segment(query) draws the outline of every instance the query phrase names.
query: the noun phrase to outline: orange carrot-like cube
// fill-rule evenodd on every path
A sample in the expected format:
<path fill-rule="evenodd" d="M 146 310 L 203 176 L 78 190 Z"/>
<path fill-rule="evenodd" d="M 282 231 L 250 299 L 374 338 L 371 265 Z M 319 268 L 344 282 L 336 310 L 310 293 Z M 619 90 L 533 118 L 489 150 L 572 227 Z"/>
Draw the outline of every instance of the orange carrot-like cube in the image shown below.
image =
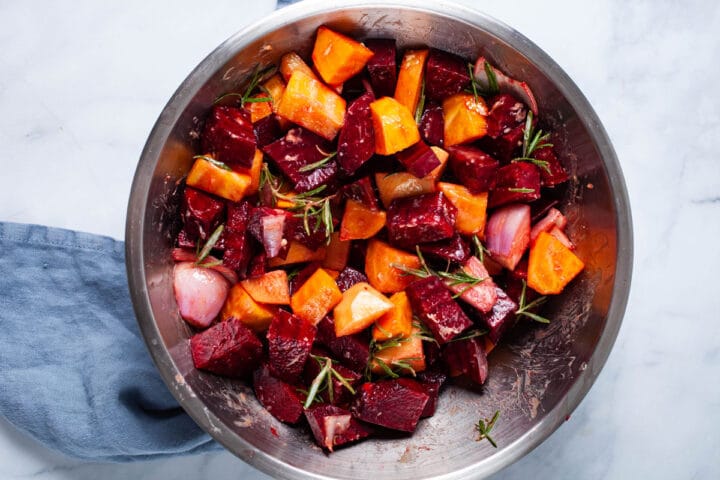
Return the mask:
<path fill-rule="evenodd" d="M 281 99 L 277 114 L 329 140 L 335 139 L 344 122 L 346 103 L 344 99 L 324 84 L 301 71 L 297 70 L 292 74 Z"/>
<path fill-rule="evenodd" d="M 444 172 L 448 162 L 449 153 L 441 148 L 436 146 L 431 146 L 431 148 L 440 162 L 440 164 L 427 175 L 423 178 L 430 178 L 436 181 L 441 177 Z"/>
<path fill-rule="evenodd" d="M 341 223 L 340 240 L 366 239 L 371 238 L 385 226 L 386 220 L 386 211 L 373 209 L 366 206 L 362 203 L 348 198 Z"/>
<path fill-rule="evenodd" d="M 279 70 L 285 82 L 289 82 L 291 77 L 294 72 L 299 71 L 312 78 L 319 81 L 320 80 L 315 73 L 297 53 L 293 52 L 290 52 L 283 55 L 280 62 Z"/>
<path fill-rule="evenodd" d="M 331 85 L 340 85 L 361 71 L 374 53 L 362 44 L 348 37 L 321 25 L 318 29 L 312 55 L 312 59 L 315 67 L 324 81 Z"/>
<path fill-rule="evenodd" d="M 268 101 L 252 102 L 248 104 L 248 108 L 250 112 L 251 122 L 254 123 L 272 114 L 273 113 L 271 96 L 266 93 L 262 92 L 254 96 L 257 98 L 268 98 Z"/>
<path fill-rule="evenodd" d="M 277 113 L 277 107 L 286 87 L 285 83 L 283 79 L 279 74 L 275 74 L 268 79 L 263 83 L 263 87 L 270 95 L 272 99 L 271 105 L 273 113 Z"/>
<path fill-rule="evenodd" d="M 224 321 L 232 317 L 237 319 L 256 332 L 261 332 L 266 330 L 270 323 L 274 315 L 271 309 L 257 303 L 253 299 L 247 292 L 239 282 L 231 288 L 224 306 L 221 312 L 221 319 Z"/>
<path fill-rule="evenodd" d="M 186 181 L 187 185 L 191 186 L 234 202 L 241 200 L 249 191 L 252 181 L 250 175 L 235 172 L 230 169 L 210 162 L 202 158 L 198 158 L 194 163 L 187 177 Z"/>
<path fill-rule="evenodd" d="M 286 305 L 290 303 L 289 288 L 287 273 L 283 270 L 272 270 L 258 277 L 250 278 L 244 280 L 240 283 L 255 302 L 274 305 Z"/>
<path fill-rule="evenodd" d="M 326 246 L 326 254 L 322 264 L 322 268 L 339 271 L 344 269 L 347 264 L 351 245 L 350 241 L 341 240 L 339 232 L 336 232 L 331 235 L 330 243 Z"/>
<path fill-rule="evenodd" d="M 476 140 L 484 136 L 487 132 L 487 124 L 486 120 L 487 108 L 482 98 L 476 97 L 472 94 L 463 93 L 459 93 L 446 98 L 443 102 L 444 130 L 444 146 L 447 147 L 454 145 L 466 143 Z"/>
<path fill-rule="evenodd" d="M 385 348 L 375 353 L 372 368 L 372 372 L 380 374 L 386 373 L 386 367 L 401 374 L 408 374 L 412 373 L 409 369 L 415 372 L 420 372 L 425 370 L 426 366 L 422 342 L 418 329 L 413 329 L 413 333 L 408 337 L 404 338 L 398 345 Z"/>
<path fill-rule="evenodd" d="M 546 232 L 542 232 L 531 247 L 529 257 L 527 283 L 529 287 L 543 295 L 552 294 L 559 294 L 570 281 L 581 272 L 585 265 L 573 252 L 556 238 Z"/>
<path fill-rule="evenodd" d="M 406 338 L 411 334 L 413 313 L 406 293 L 402 291 L 394 294 L 389 299 L 393 304 L 393 308 L 378 319 L 375 322 L 372 332 L 373 339 L 377 341 L 383 341 L 395 338 Z"/>
<path fill-rule="evenodd" d="M 297 291 L 292 296 L 290 300 L 290 304 L 294 314 L 314 325 L 329 313 L 332 308 L 336 306 L 341 299 L 343 295 L 332 277 L 324 270 L 324 269 L 320 268 L 315 271 Z"/>
<path fill-rule="evenodd" d="M 403 290 L 417 278 L 407 274 L 403 270 L 396 268 L 396 264 L 407 268 L 420 268 L 421 264 L 417 256 L 395 248 L 386 243 L 379 240 L 374 239 L 369 242 L 366 253 L 365 264 L 365 272 L 371 285 L 382 293 L 395 293 Z"/>
<path fill-rule="evenodd" d="M 448 199 L 457 209 L 457 214 L 455 226 L 456 230 L 461 234 L 470 235 L 477 234 L 482 238 L 486 219 L 488 192 L 483 192 L 475 195 L 462 185 L 442 182 L 438 182 L 438 187 Z"/>
<path fill-rule="evenodd" d="M 358 333 L 371 325 L 380 317 L 394 307 L 393 303 L 370 285 L 363 281 L 352 286 L 342 294 L 342 298 L 333 311 L 335 333 L 337 337 Z"/>
<path fill-rule="evenodd" d="M 418 127 L 410 110 L 392 97 L 383 97 L 370 104 L 371 113 L 375 135 L 375 153 L 382 155 L 390 155 L 405 149 L 417 143 L 420 139 Z"/>
<path fill-rule="evenodd" d="M 315 250 L 310 249 L 304 245 L 292 239 L 288 248 L 288 252 L 285 259 L 278 257 L 272 258 L 268 260 L 268 265 L 273 268 L 276 267 L 314 261 L 321 261 L 325 259 L 326 255 L 326 247 L 321 247 Z"/>
<path fill-rule="evenodd" d="M 400 68 L 394 96 L 395 99 L 406 107 L 410 112 L 415 113 L 421 93 L 425 63 L 430 50 L 424 49 L 422 50 L 407 50 L 404 55 Z"/>

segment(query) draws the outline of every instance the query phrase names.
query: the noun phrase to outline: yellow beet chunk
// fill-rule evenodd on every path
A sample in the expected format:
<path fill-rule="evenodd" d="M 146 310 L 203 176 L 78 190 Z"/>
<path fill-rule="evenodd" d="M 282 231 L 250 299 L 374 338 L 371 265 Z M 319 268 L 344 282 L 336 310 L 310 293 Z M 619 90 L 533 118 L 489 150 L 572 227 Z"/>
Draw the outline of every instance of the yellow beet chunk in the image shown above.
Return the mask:
<path fill-rule="evenodd" d="M 314 325 L 327 315 L 329 311 L 339 303 L 343 295 L 331 275 L 327 273 L 324 269 L 318 268 L 307 280 L 292 296 L 290 300 L 290 304 L 294 314 Z"/>
<path fill-rule="evenodd" d="M 255 302 L 276 305 L 286 305 L 290 303 L 289 288 L 287 273 L 283 270 L 272 270 L 258 277 L 249 278 L 241 282 L 242 286 L 252 298 Z"/>
<path fill-rule="evenodd" d="M 374 53 L 362 44 L 348 37 L 323 26 L 318 28 L 312 56 L 314 65 L 323 80 L 330 85 L 340 85 L 361 71 Z"/>
<path fill-rule="evenodd" d="M 360 332 L 373 324 L 376 320 L 394 307 L 393 303 L 370 285 L 363 281 L 352 286 L 342 294 L 342 298 L 333 311 L 336 337 L 340 337 Z"/>
<path fill-rule="evenodd" d="M 486 219 L 488 193 L 484 192 L 477 194 L 472 194 L 465 186 L 450 183 L 438 182 L 438 188 L 458 210 L 455 227 L 458 232 L 465 235 L 472 235 L 477 234 L 482 238 Z"/>
<path fill-rule="evenodd" d="M 528 274 L 527 285 L 534 290 L 544 295 L 561 293 L 565 286 L 583 270 L 584 264 L 571 250 L 561 243 L 558 239 L 543 231 L 538 237 L 530 250 L 528 266 Z"/>
<path fill-rule="evenodd" d="M 425 65 L 429 50 L 425 49 L 421 50 L 406 50 L 399 70 L 396 87 L 394 94 L 394 98 L 403 105 L 411 112 L 415 112 L 417 107 L 421 92 Z"/>
<path fill-rule="evenodd" d="M 446 98 L 443 102 L 444 132 L 444 146 L 447 147 L 459 144 L 467 143 L 478 139 L 484 136 L 487 132 L 487 124 L 486 120 L 487 108 L 482 98 L 476 97 L 472 94 L 463 93 L 459 93 Z"/>
<path fill-rule="evenodd" d="M 249 192 L 252 182 L 250 175 L 227 170 L 203 158 L 198 158 L 194 163 L 187 177 L 186 181 L 187 185 L 191 186 L 234 202 L 241 200 Z"/>
<path fill-rule="evenodd" d="M 386 211 L 373 209 L 366 206 L 362 203 L 348 198 L 345 208 L 341 224 L 340 239 L 344 240 L 365 239 L 371 238 L 385 226 L 386 222 Z"/>
<path fill-rule="evenodd" d="M 420 140 L 418 127 L 410 110 L 392 97 L 383 97 L 370 104 L 371 113 L 375 135 L 375 153 L 382 155 L 391 155 L 412 146 Z"/>
<path fill-rule="evenodd" d="M 268 327 L 273 317 L 273 312 L 267 308 L 254 301 L 239 282 L 231 288 L 225 304 L 221 312 L 221 319 L 224 321 L 232 317 L 236 318 L 257 333 L 265 331 Z"/>
<path fill-rule="evenodd" d="M 385 348 L 375 353 L 373 361 L 372 372 L 380 374 L 386 373 L 386 367 L 400 374 L 408 374 L 412 373 L 410 369 L 417 373 L 425 370 L 426 366 L 422 342 L 418 329 L 414 328 L 411 335 L 400 340 L 398 345 Z"/>
<path fill-rule="evenodd" d="M 276 257 L 268 260 L 268 265 L 273 268 L 282 266 L 314 261 L 321 261 L 325 259 L 326 255 L 326 247 L 321 247 L 315 250 L 310 249 L 304 245 L 294 240 L 291 240 L 286 258 Z"/>
<path fill-rule="evenodd" d="M 397 265 L 416 269 L 421 267 L 419 258 L 415 255 L 409 253 L 395 248 L 386 243 L 375 239 L 371 239 L 366 252 L 365 265 L 365 272 L 371 285 L 382 293 L 394 293 L 404 290 L 409 284 L 413 282 L 416 278 L 395 267 Z"/>
<path fill-rule="evenodd" d="M 290 52 L 283 55 L 280 62 L 279 70 L 285 82 L 289 82 L 291 77 L 294 72 L 299 71 L 312 78 L 319 81 L 320 80 L 313 71 L 301 57 L 295 52 Z"/>
<path fill-rule="evenodd" d="M 344 123 L 346 104 L 345 100 L 323 83 L 298 70 L 291 75 L 280 102 L 277 114 L 315 133 L 328 140 L 334 140 Z"/>
<path fill-rule="evenodd" d="M 373 328 L 372 333 L 373 338 L 377 341 L 383 341 L 395 338 L 404 338 L 410 336 L 412 329 L 412 310 L 406 293 L 402 291 L 394 294 L 389 299 L 393 304 L 393 308 L 381 317 L 377 319 Z"/>

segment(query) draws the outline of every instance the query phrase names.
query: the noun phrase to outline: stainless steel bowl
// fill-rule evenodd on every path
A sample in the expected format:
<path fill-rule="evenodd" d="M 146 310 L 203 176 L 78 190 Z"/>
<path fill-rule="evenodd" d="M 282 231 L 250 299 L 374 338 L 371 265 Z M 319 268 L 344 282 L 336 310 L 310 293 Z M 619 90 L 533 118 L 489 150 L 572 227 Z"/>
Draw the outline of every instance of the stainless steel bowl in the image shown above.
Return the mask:
<path fill-rule="evenodd" d="M 375 479 L 472 478 L 487 476 L 525 455 L 556 429 L 581 401 L 604 365 L 620 327 L 628 295 L 632 263 L 632 229 L 628 199 L 620 166 L 606 133 L 592 107 L 568 76 L 538 47 L 511 28 L 476 11 L 449 3 L 426 0 L 393 0 L 386 2 L 336 0 L 332 2 L 304 2 L 281 10 L 234 35 L 210 54 L 185 80 L 164 109 L 150 135 L 138 165 L 129 202 L 126 233 L 129 282 L 139 325 L 163 379 L 182 406 L 202 428 L 237 456 L 273 476 L 287 478 L 371 478 Z M 175 182 L 189 170 L 199 121 L 218 95 L 238 88 L 255 65 L 276 63 L 282 53 L 293 49 L 308 55 L 314 31 L 322 23 L 357 37 L 393 37 L 401 47 L 430 45 L 474 59 L 482 51 L 506 73 L 529 82 L 539 101 L 541 116 L 563 135 L 559 148 L 574 177 L 563 206 L 579 256 L 587 262 L 586 270 L 558 300 L 548 305 L 551 326 L 522 325 L 490 357 L 490 377 L 480 393 L 451 386 L 442 394 L 437 415 L 421 423 L 413 436 L 371 440 L 327 455 L 318 449 L 304 430 L 288 427 L 276 421 L 258 403 L 247 385 L 194 370 L 187 343 L 190 331 L 179 317 L 173 295 L 167 208 Z M 474 425 L 481 416 L 489 416 L 498 408 L 503 414 L 493 433 L 499 448 L 475 441 Z"/>

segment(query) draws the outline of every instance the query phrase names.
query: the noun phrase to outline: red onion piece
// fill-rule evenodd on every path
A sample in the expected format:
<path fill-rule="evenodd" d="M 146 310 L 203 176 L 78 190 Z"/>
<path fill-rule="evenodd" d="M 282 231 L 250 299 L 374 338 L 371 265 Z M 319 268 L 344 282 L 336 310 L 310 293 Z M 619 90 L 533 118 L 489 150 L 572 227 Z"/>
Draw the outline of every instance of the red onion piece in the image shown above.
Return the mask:
<path fill-rule="evenodd" d="M 212 269 L 198 266 L 191 262 L 182 262 L 175 265 L 174 272 L 174 290 L 181 317 L 192 325 L 199 328 L 205 328 L 209 326 L 221 310 L 229 292 L 229 285 L 224 276 Z"/>
<path fill-rule="evenodd" d="M 486 247 L 493 259 L 509 270 L 514 270 L 528 246 L 530 241 L 530 207 L 525 204 L 511 204 L 496 210 L 489 219 L 486 228 Z"/>
<path fill-rule="evenodd" d="M 506 75 L 488 62 L 495 75 L 500 92 L 511 94 L 520 99 L 530 108 L 534 115 L 538 116 L 538 107 L 534 96 L 529 86 L 524 82 L 520 82 Z M 486 58 L 480 55 L 476 62 L 474 70 L 474 78 L 481 89 L 489 90 L 488 76 L 485 68 Z"/>
<path fill-rule="evenodd" d="M 550 232 L 555 227 L 563 231 L 567 223 L 566 217 L 556 208 L 550 208 L 545 217 L 538 221 L 532 228 L 530 234 L 530 239 L 533 244 L 541 232 Z"/>
<path fill-rule="evenodd" d="M 222 264 L 220 260 L 212 256 L 207 256 L 200 265 L 195 265 L 197 266 L 211 269 L 221 274 L 232 285 L 238 283 L 239 279 L 236 272 Z M 171 258 L 176 262 L 190 262 L 194 264 L 196 262 L 197 258 L 195 251 L 185 248 L 174 248 L 171 253 Z"/>
<path fill-rule="evenodd" d="M 268 215 L 262 218 L 262 227 L 263 245 L 266 251 L 268 258 L 273 258 L 278 256 L 283 247 L 283 237 L 285 225 L 285 214 L 281 215 Z"/>

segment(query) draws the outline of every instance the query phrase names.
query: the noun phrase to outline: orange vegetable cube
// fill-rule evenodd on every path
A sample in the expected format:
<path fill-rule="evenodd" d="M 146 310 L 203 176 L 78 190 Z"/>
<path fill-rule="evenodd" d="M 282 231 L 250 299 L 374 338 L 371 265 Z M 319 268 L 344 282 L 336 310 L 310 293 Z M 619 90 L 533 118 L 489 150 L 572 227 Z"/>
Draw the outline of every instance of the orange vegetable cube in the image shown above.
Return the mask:
<path fill-rule="evenodd" d="M 318 323 L 334 307 L 341 301 L 343 295 L 332 277 L 324 270 L 324 269 L 318 268 L 307 280 L 292 296 L 290 300 L 290 304 L 294 314 L 314 325 Z"/>
<path fill-rule="evenodd" d="M 449 157 L 449 153 L 441 148 L 436 146 L 431 146 L 431 148 L 441 163 L 424 178 L 430 178 L 436 181 L 441 177 L 445 170 Z"/>
<path fill-rule="evenodd" d="M 257 303 L 253 299 L 242 286 L 239 282 L 233 286 L 230 290 L 225 304 L 221 312 L 221 319 L 224 321 L 232 317 L 237 319 L 256 332 L 261 332 L 266 330 L 270 323 L 274 315 L 271 310 Z"/>
<path fill-rule="evenodd" d="M 348 198 L 341 223 L 340 240 L 366 239 L 371 238 L 385 226 L 386 220 L 386 212 L 369 208 L 362 203 Z"/>
<path fill-rule="evenodd" d="M 375 135 L 375 153 L 382 155 L 390 155 L 405 149 L 417 143 L 420 139 L 419 131 L 413 115 L 409 109 L 391 97 L 383 97 L 370 104 L 371 113 Z"/>
<path fill-rule="evenodd" d="M 484 101 L 479 97 L 475 98 L 473 94 L 459 93 L 446 98 L 443 102 L 444 130 L 444 146 L 447 147 L 454 145 L 466 143 L 476 140 L 484 136 L 487 132 L 487 127 L 486 116 L 488 112 Z"/>
<path fill-rule="evenodd" d="M 326 246 L 326 254 L 322 264 L 323 268 L 332 270 L 341 271 L 347 264 L 351 245 L 350 241 L 341 240 L 339 232 L 336 232 L 331 235 L 330 243 Z"/>
<path fill-rule="evenodd" d="M 411 368 L 415 372 L 420 372 L 425 370 L 426 366 L 422 340 L 417 334 L 419 330 L 413 328 L 413 333 L 400 341 L 399 345 L 386 348 L 375 353 L 372 369 L 374 373 L 382 374 L 386 370 L 380 363 L 389 368 L 401 374 L 406 374 L 411 373 L 407 367 Z"/>
<path fill-rule="evenodd" d="M 584 264 L 572 251 L 556 238 L 546 232 L 542 232 L 531 247 L 529 256 L 527 286 L 544 295 L 561 293 L 565 286 L 583 270 Z"/>
<path fill-rule="evenodd" d="M 275 74 L 268 79 L 263 83 L 263 87 L 270 95 L 272 99 L 271 105 L 273 113 L 277 113 L 277 107 L 286 87 L 284 82 L 282 78 L 279 74 Z"/>
<path fill-rule="evenodd" d="M 249 191 L 252 181 L 249 175 L 227 170 L 202 158 L 198 158 L 194 163 L 187 177 L 186 183 L 191 186 L 234 202 L 241 200 Z"/>
<path fill-rule="evenodd" d="M 334 139 L 344 123 L 346 104 L 344 99 L 324 84 L 299 70 L 293 73 L 287 85 L 279 104 L 277 114 L 329 140 Z"/>
<path fill-rule="evenodd" d="M 406 293 L 402 291 L 394 294 L 389 299 L 394 305 L 392 309 L 376 320 L 372 332 L 373 339 L 377 341 L 383 341 L 395 338 L 403 338 L 407 337 L 411 334 L 413 326 L 412 325 L 413 313 Z"/>
<path fill-rule="evenodd" d="M 415 113 L 421 93 L 425 63 L 430 50 L 425 49 L 421 50 L 407 50 L 404 55 L 399 71 L 394 97 L 399 102 L 405 106 L 410 112 Z"/>
<path fill-rule="evenodd" d="M 380 317 L 394 307 L 393 303 L 367 283 L 361 282 L 352 286 L 342 294 L 342 298 L 333 311 L 336 336 L 340 337 L 360 332 L 371 325 Z"/>
<path fill-rule="evenodd" d="M 319 81 L 320 80 L 315 73 L 297 53 L 293 52 L 286 53 L 281 59 L 279 70 L 285 82 L 289 82 L 291 77 L 294 72 L 299 71 L 312 78 Z"/>
<path fill-rule="evenodd" d="M 314 65 L 323 80 L 330 85 L 340 85 L 361 71 L 374 53 L 362 44 L 348 37 L 323 26 L 318 28 L 312 56 Z"/>
<path fill-rule="evenodd" d="M 365 264 L 365 272 L 371 285 L 382 293 L 395 293 L 403 290 L 411 283 L 416 280 L 416 277 L 407 274 L 393 265 L 401 265 L 408 268 L 420 268 L 421 264 L 417 256 L 395 248 L 386 243 L 379 240 L 374 239 L 369 242 L 366 253 Z"/>
<path fill-rule="evenodd" d="M 273 113 L 271 96 L 263 92 L 256 95 L 255 97 L 260 98 L 266 98 L 270 99 L 269 101 L 259 102 L 254 102 L 248 103 L 248 108 L 250 112 L 251 122 L 254 123 L 272 114 Z"/>
<path fill-rule="evenodd" d="M 316 250 L 312 250 L 300 243 L 291 239 L 286 258 L 284 259 L 277 257 L 268 260 L 268 265 L 273 268 L 276 267 L 314 261 L 321 261 L 325 259 L 326 255 L 326 247 L 321 247 Z"/>
<path fill-rule="evenodd" d="M 274 305 L 286 305 L 290 303 L 289 288 L 287 273 L 283 270 L 274 270 L 266 273 L 261 276 L 244 280 L 240 283 L 255 302 Z"/>
<path fill-rule="evenodd" d="M 438 187 L 448 199 L 458 209 L 455 227 L 458 232 L 462 234 L 469 235 L 477 234 L 482 238 L 486 220 L 488 193 L 484 192 L 477 194 L 472 194 L 465 186 L 449 183 L 439 182 Z"/>

